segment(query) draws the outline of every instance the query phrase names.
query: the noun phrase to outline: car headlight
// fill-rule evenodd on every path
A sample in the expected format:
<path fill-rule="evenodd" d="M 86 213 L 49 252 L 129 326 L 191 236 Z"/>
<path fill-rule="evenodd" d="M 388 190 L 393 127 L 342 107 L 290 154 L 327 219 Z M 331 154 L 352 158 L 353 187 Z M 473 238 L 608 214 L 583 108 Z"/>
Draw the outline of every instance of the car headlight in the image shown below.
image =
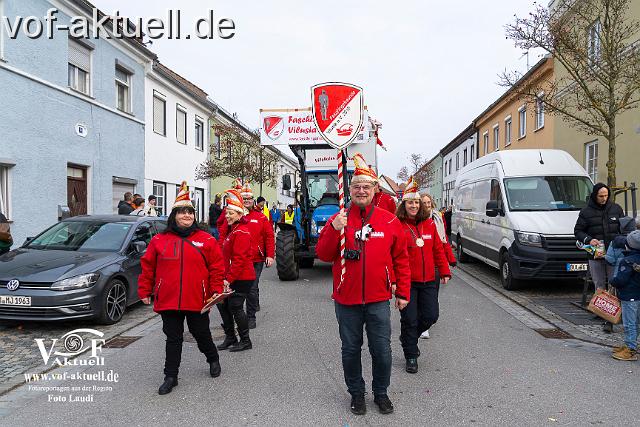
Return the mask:
<path fill-rule="evenodd" d="M 540 234 L 534 233 L 521 232 L 515 231 L 515 235 L 518 240 L 520 244 L 530 246 L 542 247 L 542 237 Z"/>
<path fill-rule="evenodd" d="M 96 273 L 81 275 L 61 280 L 54 282 L 51 287 L 52 290 L 61 291 L 76 289 L 87 288 L 93 286 L 97 281 L 100 275 Z"/>

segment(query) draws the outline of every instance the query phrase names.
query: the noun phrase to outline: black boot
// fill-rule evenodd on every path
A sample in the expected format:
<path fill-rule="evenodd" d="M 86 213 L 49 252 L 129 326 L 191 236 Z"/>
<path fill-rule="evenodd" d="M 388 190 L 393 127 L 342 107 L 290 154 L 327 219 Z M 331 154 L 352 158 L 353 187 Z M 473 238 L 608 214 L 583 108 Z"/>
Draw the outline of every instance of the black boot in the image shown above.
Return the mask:
<path fill-rule="evenodd" d="M 231 352 L 237 352 L 252 349 L 252 343 L 248 337 L 245 341 L 245 339 L 242 340 L 238 343 L 233 345 L 229 350 Z"/>
<path fill-rule="evenodd" d="M 248 319 L 248 325 L 249 329 L 255 329 L 256 327 L 256 319 L 254 318 L 252 319 Z"/>
<path fill-rule="evenodd" d="M 418 366 L 417 359 L 415 358 L 407 358 L 406 361 L 406 367 L 405 369 L 407 373 L 417 373 L 418 371 Z"/>
<path fill-rule="evenodd" d="M 214 362 L 210 362 L 210 373 L 211 377 L 219 377 L 221 373 L 221 367 L 219 361 L 212 361 Z"/>
<path fill-rule="evenodd" d="M 225 350 L 234 345 L 238 343 L 238 341 L 235 335 L 231 336 L 227 335 L 226 334 L 224 342 L 217 346 L 218 351 L 219 350 Z"/>
<path fill-rule="evenodd" d="M 164 395 L 170 393 L 174 387 L 178 385 L 178 382 L 176 377 L 171 377 L 167 376 L 162 384 L 159 388 L 158 392 L 160 395 Z"/>

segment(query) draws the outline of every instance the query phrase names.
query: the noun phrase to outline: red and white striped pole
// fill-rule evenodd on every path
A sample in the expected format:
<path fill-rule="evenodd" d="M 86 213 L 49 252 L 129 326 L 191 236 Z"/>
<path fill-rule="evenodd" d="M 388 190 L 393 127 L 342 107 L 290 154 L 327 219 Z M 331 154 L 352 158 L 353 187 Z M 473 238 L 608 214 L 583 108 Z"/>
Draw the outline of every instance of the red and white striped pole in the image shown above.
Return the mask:
<path fill-rule="evenodd" d="M 343 150 L 338 150 L 338 179 L 339 199 L 339 203 L 340 213 L 344 212 L 345 207 L 344 182 L 344 166 L 345 156 Z M 341 286 L 343 282 L 346 271 L 346 261 L 344 256 L 346 247 L 346 237 L 345 230 L 343 227 L 340 231 L 340 257 L 341 265 L 340 282 L 339 286 Z"/>

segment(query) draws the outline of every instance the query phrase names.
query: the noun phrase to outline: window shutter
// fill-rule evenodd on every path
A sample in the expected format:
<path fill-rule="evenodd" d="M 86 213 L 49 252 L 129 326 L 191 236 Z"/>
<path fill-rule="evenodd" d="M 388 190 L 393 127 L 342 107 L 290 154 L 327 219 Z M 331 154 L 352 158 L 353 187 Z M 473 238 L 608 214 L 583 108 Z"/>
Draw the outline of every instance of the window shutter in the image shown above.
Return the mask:
<path fill-rule="evenodd" d="M 155 131 L 164 135 L 166 134 L 165 127 L 165 101 L 159 98 L 155 97 L 154 96 L 153 115 L 154 115 L 153 120 L 154 120 L 153 125 L 154 131 Z"/>
<path fill-rule="evenodd" d="M 70 39 L 69 42 L 69 63 L 70 63 L 82 69 L 87 72 L 90 72 L 90 58 L 91 52 L 89 49 Z"/>
<path fill-rule="evenodd" d="M 116 67 L 115 72 L 116 79 L 126 84 L 128 84 L 128 76 L 130 75 L 119 68 L 117 68 Z"/>
<path fill-rule="evenodd" d="M 177 110 L 177 126 L 176 130 L 177 134 L 177 141 L 183 143 L 187 142 L 186 141 L 185 135 L 186 133 L 186 113 L 180 110 Z"/>

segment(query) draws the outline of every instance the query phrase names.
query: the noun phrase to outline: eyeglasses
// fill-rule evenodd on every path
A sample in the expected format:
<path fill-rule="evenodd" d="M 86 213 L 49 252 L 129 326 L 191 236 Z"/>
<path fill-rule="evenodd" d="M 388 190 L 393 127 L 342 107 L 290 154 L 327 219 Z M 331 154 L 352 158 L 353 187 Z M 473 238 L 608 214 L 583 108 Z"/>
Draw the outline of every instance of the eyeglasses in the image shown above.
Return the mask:
<path fill-rule="evenodd" d="M 371 191 L 373 188 L 373 186 L 371 185 L 354 185 L 350 186 L 350 188 L 356 191 Z"/>
<path fill-rule="evenodd" d="M 243 198 L 244 201 L 253 201 L 253 197 L 249 197 L 247 198 Z"/>

